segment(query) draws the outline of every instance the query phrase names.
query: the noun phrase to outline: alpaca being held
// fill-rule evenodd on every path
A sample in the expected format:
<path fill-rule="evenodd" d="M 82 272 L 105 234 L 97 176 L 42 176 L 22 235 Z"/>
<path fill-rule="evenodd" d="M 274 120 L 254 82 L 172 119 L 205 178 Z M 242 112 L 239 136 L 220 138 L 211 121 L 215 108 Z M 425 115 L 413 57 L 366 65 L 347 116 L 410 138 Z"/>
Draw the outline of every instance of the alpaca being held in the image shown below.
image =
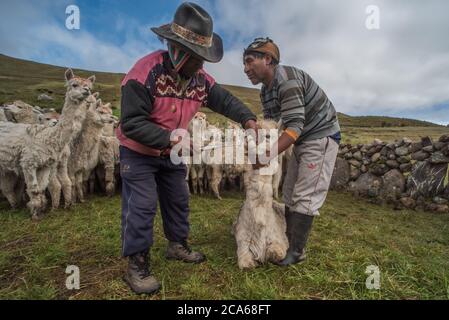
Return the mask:
<path fill-rule="evenodd" d="M 269 168 L 262 168 L 258 170 L 253 170 L 251 166 L 245 173 L 246 186 L 246 199 L 241 208 L 236 222 L 234 226 L 234 233 L 237 244 L 238 265 L 242 269 L 255 267 L 268 261 L 276 262 L 281 260 L 285 257 L 288 246 L 288 241 L 285 233 L 286 227 L 283 205 L 280 204 L 273 200 L 273 177 L 277 170 L 281 170 L 276 159 L 274 159 Z M 262 129 L 277 129 L 276 123 L 272 121 L 260 121 L 259 123 Z M 268 135 L 258 143 L 267 143 L 267 148 L 271 148 Z"/>

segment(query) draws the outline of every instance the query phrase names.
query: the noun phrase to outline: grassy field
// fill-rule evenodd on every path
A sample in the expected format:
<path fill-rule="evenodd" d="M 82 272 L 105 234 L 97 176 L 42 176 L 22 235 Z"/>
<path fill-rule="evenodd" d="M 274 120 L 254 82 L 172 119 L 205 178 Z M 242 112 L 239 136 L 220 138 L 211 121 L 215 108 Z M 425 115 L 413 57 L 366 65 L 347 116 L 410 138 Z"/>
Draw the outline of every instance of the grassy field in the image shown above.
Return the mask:
<path fill-rule="evenodd" d="M 249 271 L 240 271 L 237 266 L 235 241 L 229 230 L 243 200 L 242 195 L 230 192 L 220 201 L 210 197 L 191 197 L 191 244 L 207 253 L 208 261 L 200 265 L 187 265 L 180 262 L 167 262 L 164 257 L 165 242 L 159 215 L 157 219 L 153 252 L 154 272 L 163 285 L 162 292 L 150 299 L 449 299 L 449 216 L 411 211 L 395 211 L 390 207 L 381 207 L 342 193 L 331 192 L 312 231 L 309 250 L 309 259 L 303 264 L 285 268 L 268 265 Z M 132 295 L 121 279 L 126 263 L 120 256 L 120 197 L 111 198 L 93 197 L 88 203 L 76 205 L 71 210 L 56 210 L 37 223 L 32 222 L 26 210 L 10 210 L 5 202 L 0 202 L 0 299 L 145 299 L 149 297 Z M 61 109 L 65 91 L 63 77 L 65 68 L 41 64 L 0 55 L 0 104 L 20 99 L 30 104 Z M 354 117 L 339 113 L 344 143 L 370 143 L 375 137 L 388 142 L 405 137 L 417 140 L 423 136 L 438 137 L 449 132 L 449 128 L 418 120 L 383 117 Z M 115 114 L 119 114 L 121 74 L 117 74 L 75 70 L 76 74 L 86 77 L 94 73 L 97 77 L 95 91 L 100 91 L 102 99 L 116 107 Z M 261 114 L 258 90 L 232 86 L 225 86 L 257 114 Z M 381 290 L 369 290 L 365 288 L 366 268 L 369 264 L 379 266 L 381 273 Z M 81 290 L 68 291 L 65 286 L 67 265 L 78 265 L 81 275 Z M 204 108 L 211 123 L 224 124 L 224 118 Z M 55 101 L 45 102 L 36 101 L 39 93 L 49 93 Z"/>
<path fill-rule="evenodd" d="M 0 204 L 0 298 L 5 299 L 374 299 L 449 299 L 449 216 L 410 211 L 395 211 L 390 208 L 373 205 L 344 193 L 331 192 L 312 231 L 308 253 L 310 258 L 304 263 L 287 268 L 282 268 L 269 264 L 250 271 L 240 271 L 237 266 L 235 242 L 230 230 L 243 199 L 240 194 L 228 192 L 222 201 L 207 197 L 193 196 L 191 202 L 191 242 L 194 248 L 203 249 L 209 260 L 199 266 L 164 260 L 165 241 L 159 215 L 155 227 L 155 244 L 152 250 L 154 273 L 162 283 L 162 291 L 154 297 L 132 295 L 121 278 L 127 264 L 120 257 L 120 198 L 93 197 L 88 203 L 77 205 L 70 210 L 58 210 L 51 213 L 38 223 L 33 223 L 25 210 L 9 210 L 6 203 Z M 366 277 L 365 270 L 368 265 L 377 265 L 381 273 L 381 290 L 368 290 L 365 286 Z M 69 291 L 65 286 L 67 265 L 76 265 L 80 268 L 81 290 Z"/>
<path fill-rule="evenodd" d="M 6 103 L 10 103 L 16 100 L 23 100 L 24 102 L 42 107 L 54 108 L 60 111 L 63 105 L 66 89 L 64 86 L 64 73 L 67 68 L 37 63 L 5 56 L 0 54 L 0 104 Z M 114 73 L 94 72 L 82 70 L 74 69 L 75 75 L 85 77 L 95 74 L 96 78 L 94 90 L 101 92 L 101 97 L 104 101 L 109 102 L 115 107 L 119 107 L 120 101 L 120 84 L 123 74 Z M 37 98 L 40 93 L 46 93 L 51 95 L 55 99 L 52 101 L 38 101 Z"/>
<path fill-rule="evenodd" d="M 415 141 L 420 141 L 421 137 L 430 136 L 434 141 L 438 141 L 438 138 L 444 134 L 449 134 L 449 127 L 425 127 L 421 126 L 395 127 L 358 127 L 342 126 L 342 142 L 354 144 L 363 143 L 371 143 L 375 137 L 385 142 L 392 142 L 403 137 L 407 137 Z"/>

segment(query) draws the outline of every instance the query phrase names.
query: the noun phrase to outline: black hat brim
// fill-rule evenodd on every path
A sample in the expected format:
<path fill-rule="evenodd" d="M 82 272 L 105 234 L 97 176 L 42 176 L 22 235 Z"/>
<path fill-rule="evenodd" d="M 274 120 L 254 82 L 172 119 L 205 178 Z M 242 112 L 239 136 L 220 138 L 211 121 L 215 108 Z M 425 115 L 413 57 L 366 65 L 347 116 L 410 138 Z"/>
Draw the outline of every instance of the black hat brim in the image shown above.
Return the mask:
<path fill-rule="evenodd" d="M 213 34 L 212 43 L 211 47 L 207 48 L 199 45 L 196 45 L 187 41 L 173 33 L 171 29 L 171 25 L 167 24 L 159 27 L 154 27 L 150 29 L 159 36 L 169 41 L 173 41 L 207 61 L 214 63 L 218 62 L 222 59 L 223 55 L 223 45 L 221 37 L 214 33 Z"/>

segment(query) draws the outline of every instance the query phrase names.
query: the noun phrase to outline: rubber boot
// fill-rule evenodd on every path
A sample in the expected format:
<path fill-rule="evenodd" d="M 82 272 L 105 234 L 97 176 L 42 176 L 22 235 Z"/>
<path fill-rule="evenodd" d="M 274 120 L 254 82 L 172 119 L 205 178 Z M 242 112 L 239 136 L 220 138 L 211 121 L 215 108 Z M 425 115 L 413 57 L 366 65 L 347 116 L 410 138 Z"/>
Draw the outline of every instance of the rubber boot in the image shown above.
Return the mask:
<path fill-rule="evenodd" d="M 278 265 L 282 266 L 286 266 L 304 261 L 306 259 L 305 248 L 310 232 L 312 225 L 313 220 L 313 216 L 302 214 L 297 212 L 291 211 L 286 207 L 285 215 L 286 219 L 287 229 L 286 235 L 287 234 L 289 245 L 286 256 L 283 260 L 277 263 Z"/>

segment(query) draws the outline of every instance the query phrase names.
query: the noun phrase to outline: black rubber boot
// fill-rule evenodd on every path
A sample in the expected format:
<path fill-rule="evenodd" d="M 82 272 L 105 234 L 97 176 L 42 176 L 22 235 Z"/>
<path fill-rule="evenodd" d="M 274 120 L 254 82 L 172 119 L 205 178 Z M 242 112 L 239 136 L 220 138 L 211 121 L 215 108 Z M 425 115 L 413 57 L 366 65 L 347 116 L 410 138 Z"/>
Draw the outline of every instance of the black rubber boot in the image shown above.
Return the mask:
<path fill-rule="evenodd" d="M 204 262 L 206 258 L 204 254 L 200 252 L 195 252 L 191 250 L 186 241 L 178 242 L 172 242 L 170 241 L 167 248 L 166 257 L 168 259 L 173 259 L 191 263 L 199 263 Z"/>
<path fill-rule="evenodd" d="M 148 252 L 142 252 L 131 256 L 128 259 L 128 268 L 127 272 L 124 277 L 124 280 L 135 293 L 140 294 L 153 294 L 158 292 L 160 288 L 160 284 L 155 277 L 151 275 L 150 264 L 150 256 Z"/>
<path fill-rule="evenodd" d="M 304 261 L 306 259 L 305 248 L 310 232 L 312 226 L 313 218 L 315 217 L 291 211 L 286 207 L 285 213 L 287 228 L 287 232 L 286 232 L 289 243 L 289 247 L 285 258 L 276 264 L 282 266 L 286 266 Z"/>

